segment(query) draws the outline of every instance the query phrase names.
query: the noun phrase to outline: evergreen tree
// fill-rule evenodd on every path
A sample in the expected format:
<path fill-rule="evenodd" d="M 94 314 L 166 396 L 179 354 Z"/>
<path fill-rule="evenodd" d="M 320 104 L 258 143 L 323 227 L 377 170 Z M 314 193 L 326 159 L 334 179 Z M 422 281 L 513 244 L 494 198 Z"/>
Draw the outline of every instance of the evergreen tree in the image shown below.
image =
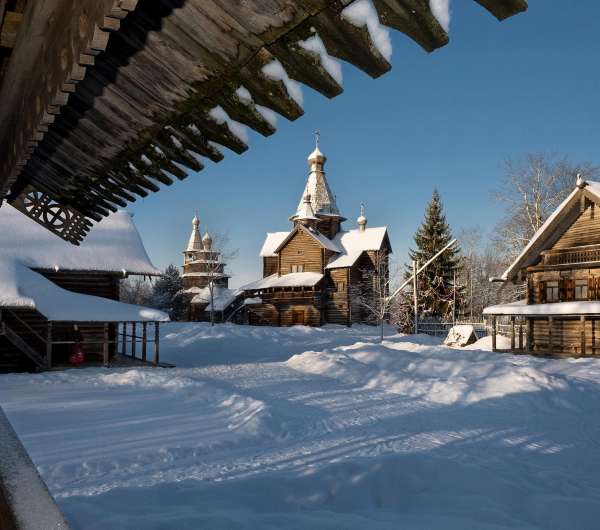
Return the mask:
<path fill-rule="evenodd" d="M 177 267 L 171 264 L 165 270 L 164 275 L 155 282 L 149 301 L 149 305 L 154 308 L 167 312 L 172 320 L 179 320 L 183 319 L 187 312 L 188 298 L 183 291 L 185 284 Z"/>
<path fill-rule="evenodd" d="M 454 269 L 458 267 L 459 261 L 458 255 L 461 250 L 454 246 L 447 250 L 427 267 L 419 276 L 419 308 L 434 315 L 445 315 L 452 311 L 452 294 Z M 415 233 L 414 239 L 417 250 L 409 249 L 409 258 L 423 264 L 431 258 L 452 240 L 452 236 L 445 216 L 442 212 L 443 206 L 437 188 L 434 188 L 432 198 L 425 211 L 425 219 Z M 410 277 L 412 273 L 412 264 L 407 266 L 406 277 Z"/>

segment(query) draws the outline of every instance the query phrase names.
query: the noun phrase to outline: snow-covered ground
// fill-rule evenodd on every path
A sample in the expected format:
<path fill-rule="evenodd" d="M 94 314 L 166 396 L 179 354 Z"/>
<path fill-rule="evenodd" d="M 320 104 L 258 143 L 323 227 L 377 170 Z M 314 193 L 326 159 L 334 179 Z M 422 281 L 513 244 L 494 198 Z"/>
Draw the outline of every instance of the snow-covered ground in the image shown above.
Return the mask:
<path fill-rule="evenodd" d="M 179 365 L 177 369 L 80 369 L 42 374 L 0 376 L 0 402 L 74 529 L 248 529 L 252 528 L 333 529 L 497 529 L 501 528 L 580 529 L 600 527 L 600 360 L 547 360 L 524 356 L 500 355 L 478 349 L 490 340 L 462 350 L 446 348 L 439 340 L 424 336 L 398 336 L 388 328 L 384 344 L 377 344 L 377 331 L 367 327 L 313 329 L 302 327 L 283 329 L 172 323 L 163 325 L 161 358 Z"/>

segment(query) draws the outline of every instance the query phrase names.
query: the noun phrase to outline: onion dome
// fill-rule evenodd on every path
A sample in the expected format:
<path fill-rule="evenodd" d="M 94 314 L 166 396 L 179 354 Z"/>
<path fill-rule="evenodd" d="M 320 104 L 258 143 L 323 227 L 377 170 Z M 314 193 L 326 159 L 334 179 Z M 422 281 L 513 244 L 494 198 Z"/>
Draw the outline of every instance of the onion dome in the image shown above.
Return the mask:
<path fill-rule="evenodd" d="M 208 231 L 209 229 L 207 225 L 206 229 L 206 233 L 202 239 L 203 247 L 204 245 L 205 250 L 211 250 L 211 246 L 213 241 Z"/>
<path fill-rule="evenodd" d="M 357 221 L 359 228 L 359 232 L 364 232 L 367 224 L 367 219 L 364 215 L 364 203 L 361 202 L 361 214 Z"/>
<path fill-rule="evenodd" d="M 576 185 L 579 189 L 583 189 L 587 184 L 588 183 L 584 180 L 582 178 L 581 174 L 577 174 L 577 178 Z"/>
<path fill-rule="evenodd" d="M 324 165 L 326 163 L 327 159 L 319 149 L 318 147 L 309 155 L 308 160 L 309 165 L 318 164 Z"/>
<path fill-rule="evenodd" d="M 196 214 L 192 222 L 193 228 L 187 247 L 186 252 L 193 251 L 201 251 L 200 236 L 199 230 L 198 228 L 199 224 L 199 220 L 197 216 L 197 210 Z"/>

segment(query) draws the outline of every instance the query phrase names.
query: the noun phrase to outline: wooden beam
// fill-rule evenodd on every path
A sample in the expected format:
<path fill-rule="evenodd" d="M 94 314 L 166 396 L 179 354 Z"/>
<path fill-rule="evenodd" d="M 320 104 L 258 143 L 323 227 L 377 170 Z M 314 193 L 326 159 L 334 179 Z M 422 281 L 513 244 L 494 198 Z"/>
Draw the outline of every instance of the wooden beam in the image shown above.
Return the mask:
<path fill-rule="evenodd" d="M 533 352 L 533 329 L 534 323 L 532 318 L 528 317 L 527 319 L 526 317 L 526 325 L 527 331 L 526 329 L 527 339 L 527 351 L 531 352 L 532 350 Z"/>
<path fill-rule="evenodd" d="M 581 321 L 581 355 L 585 355 L 586 353 L 586 334 L 585 330 L 586 322 L 586 317 L 587 316 L 583 315 L 580 317 Z"/>
<path fill-rule="evenodd" d="M 159 322 L 155 322 L 155 332 L 154 353 L 154 364 L 158 366 L 159 364 Z"/>
<path fill-rule="evenodd" d="M 492 351 L 497 351 L 496 342 L 496 315 L 492 315 Z"/>
<path fill-rule="evenodd" d="M 122 335 L 122 352 L 120 352 L 124 355 L 126 355 L 126 341 L 127 323 L 125 322 L 123 322 Z"/>
<path fill-rule="evenodd" d="M 553 322 L 553 317 L 549 316 L 551 317 L 548 317 L 548 345 L 549 353 L 553 353 L 554 351 L 554 343 Z"/>
<path fill-rule="evenodd" d="M 132 341 L 131 354 L 132 358 L 136 358 L 136 324 L 134 321 L 132 324 Z"/>
<path fill-rule="evenodd" d="M 515 316 L 510 316 L 511 322 L 511 326 L 510 330 L 511 336 L 510 335 L 511 345 L 511 350 L 515 350 Z"/>
<path fill-rule="evenodd" d="M 104 321 L 103 330 L 103 362 L 105 366 L 108 365 L 109 347 L 109 336 L 108 323 Z"/>
<path fill-rule="evenodd" d="M 142 360 L 146 362 L 147 352 L 147 323 L 145 322 L 143 323 L 142 340 L 143 338 L 142 347 Z"/>
<path fill-rule="evenodd" d="M 14 48 L 16 39 L 22 19 L 22 14 L 13 12 L 7 12 L 5 16 L 0 35 L 0 46 L 7 48 Z"/>
<path fill-rule="evenodd" d="M 520 316 L 519 319 L 519 332 L 518 330 L 519 336 L 519 350 L 523 352 L 523 323 L 524 317 Z"/>
<path fill-rule="evenodd" d="M 526 0 L 474 0 L 479 4 L 495 16 L 500 21 L 526 10 L 528 6 Z"/>
<path fill-rule="evenodd" d="M 52 322 L 48 320 L 47 324 L 47 328 L 46 351 L 46 366 L 49 371 L 51 369 L 52 357 Z"/>

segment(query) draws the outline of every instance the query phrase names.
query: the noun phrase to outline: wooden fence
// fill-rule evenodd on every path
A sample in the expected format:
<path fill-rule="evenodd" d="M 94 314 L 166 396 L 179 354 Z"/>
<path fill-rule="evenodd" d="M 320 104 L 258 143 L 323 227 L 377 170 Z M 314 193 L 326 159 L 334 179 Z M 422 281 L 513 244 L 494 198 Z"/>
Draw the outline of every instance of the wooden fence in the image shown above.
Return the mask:
<path fill-rule="evenodd" d="M 418 324 L 418 332 L 434 336 L 445 337 L 454 325 L 472 325 L 478 339 L 492 335 L 492 330 L 491 319 L 481 316 L 475 319 L 457 319 L 455 324 L 450 320 L 433 317 L 420 317 Z M 510 336 L 511 325 L 510 324 L 510 317 L 498 317 L 496 326 L 497 334 L 505 336 Z"/>

